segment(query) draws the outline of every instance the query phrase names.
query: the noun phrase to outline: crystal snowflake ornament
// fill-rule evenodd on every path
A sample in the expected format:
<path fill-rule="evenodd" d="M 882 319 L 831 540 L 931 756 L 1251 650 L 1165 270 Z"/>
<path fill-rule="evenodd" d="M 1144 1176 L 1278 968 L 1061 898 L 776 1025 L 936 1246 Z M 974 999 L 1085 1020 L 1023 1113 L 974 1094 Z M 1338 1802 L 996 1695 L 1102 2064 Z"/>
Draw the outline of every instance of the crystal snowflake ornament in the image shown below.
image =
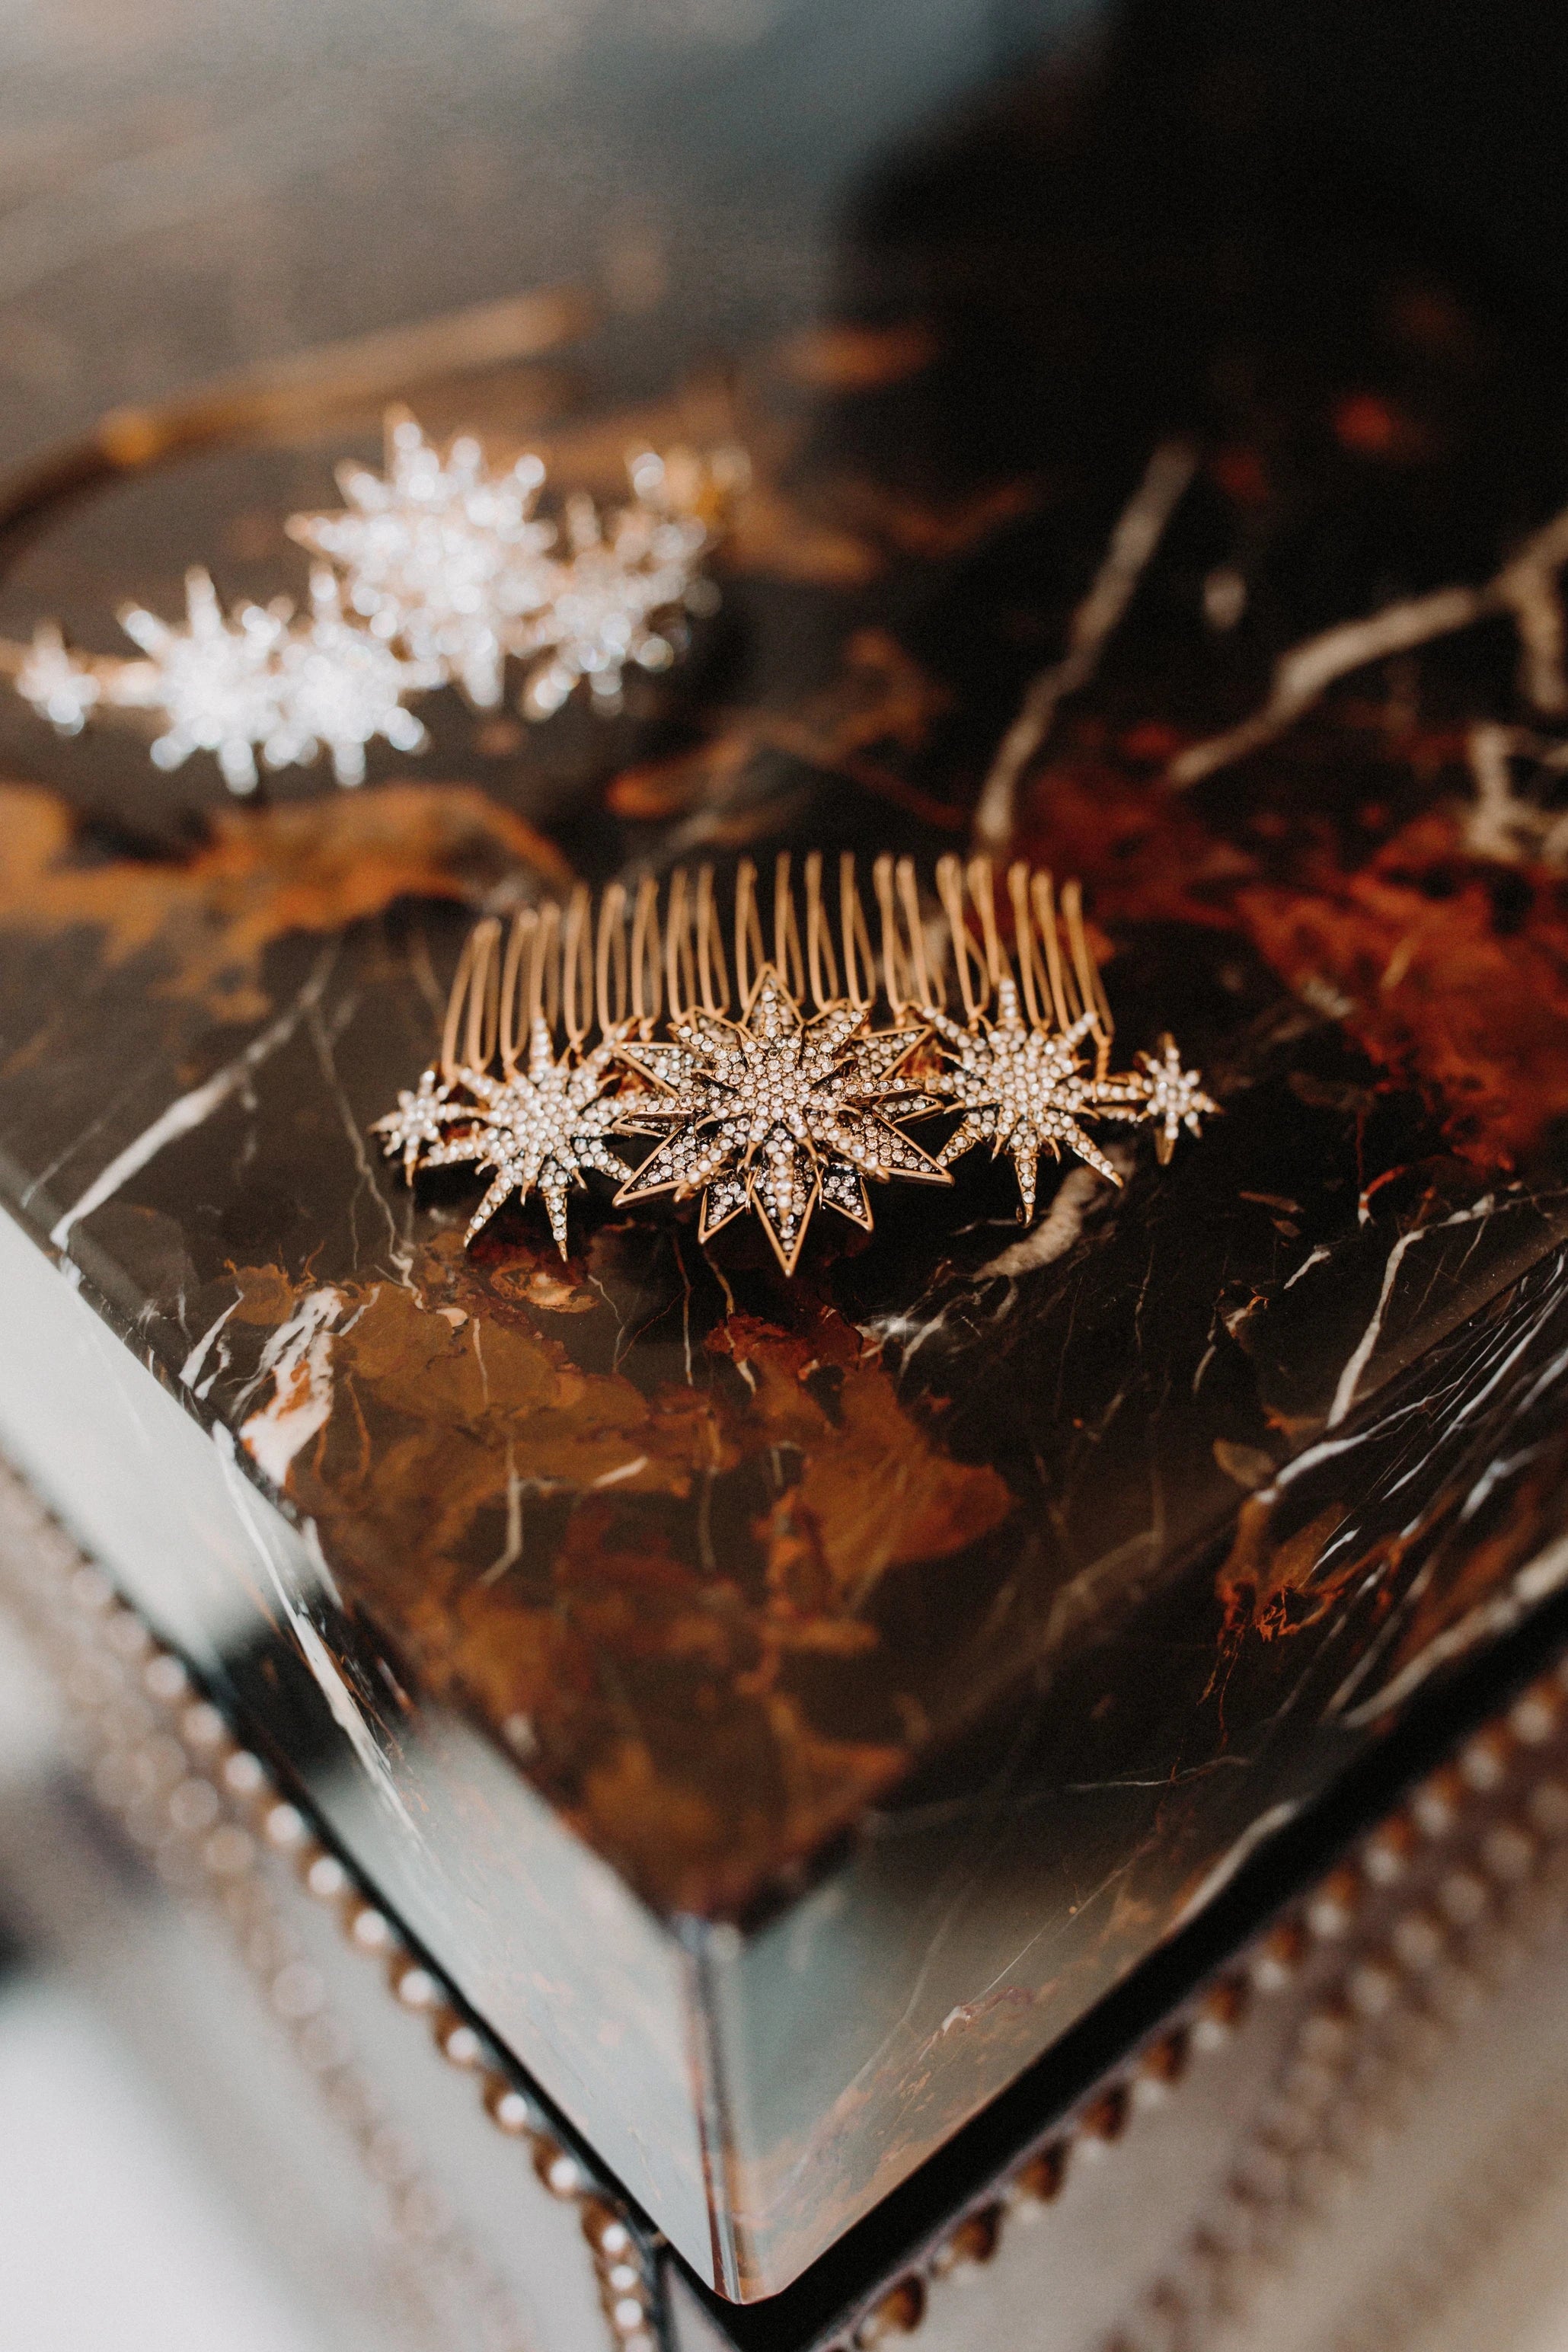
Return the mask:
<path fill-rule="evenodd" d="M 225 617 L 209 573 L 197 566 L 187 572 L 185 625 L 172 625 L 138 604 L 120 608 L 121 625 L 147 657 L 141 662 L 99 665 L 105 699 L 121 707 L 151 709 L 162 715 L 165 730 L 152 742 L 151 754 L 156 765 L 173 770 L 198 750 L 214 753 L 230 791 L 247 794 L 259 782 L 255 752 L 282 723 L 277 661 L 292 607 L 281 601 L 266 608 L 246 604 Z"/>
<path fill-rule="evenodd" d="M 292 625 L 277 647 L 277 720 L 262 746 L 264 761 L 272 768 L 310 764 L 325 747 L 340 786 L 356 786 L 365 780 L 367 745 L 379 736 L 399 751 L 413 753 L 425 750 L 430 739 L 423 723 L 403 707 L 403 697 L 430 690 L 444 682 L 439 663 L 402 656 L 383 640 L 348 621 L 342 611 L 339 582 L 325 566 L 311 571 L 309 618 Z"/>
<path fill-rule="evenodd" d="M 269 769 L 311 764 L 325 748 L 340 786 L 364 781 L 366 747 L 377 736 L 411 753 L 424 747 L 429 738 L 402 699 L 443 682 L 439 667 L 403 657 L 345 617 L 334 577 L 322 566 L 312 575 L 310 613 L 297 619 L 289 600 L 279 598 L 265 608 L 246 603 L 225 616 L 210 575 L 199 568 L 187 573 L 185 624 L 172 624 L 138 604 L 121 610 L 121 624 L 146 657 L 130 661 L 74 656 L 53 624 L 41 626 L 16 674 L 16 689 L 62 732 L 75 734 L 91 715 L 110 707 L 160 715 L 164 727 L 151 747 L 155 763 L 172 770 L 199 750 L 214 754 L 229 790 L 245 795 L 257 789 L 259 759 Z"/>
<path fill-rule="evenodd" d="M 977 1145 L 989 1143 L 993 1156 L 1009 1155 L 1018 1181 L 1022 1222 L 1033 1217 L 1039 1160 L 1044 1151 L 1060 1160 L 1063 1145 L 1115 1185 L 1121 1180 L 1081 1122 L 1097 1108 L 1094 1089 L 1078 1049 L 1095 1026 L 1093 1016 L 1086 1014 L 1064 1031 L 1049 1031 L 1023 1019 L 1015 983 L 1000 982 L 995 1021 L 980 1016 L 967 1028 L 940 1012 L 928 1016 L 946 1055 L 944 1067 L 927 1081 L 927 1091 L 943 1108 L 962 1107 L 963 1119 L 936 1155 L 944 1169 Z"/>
<path fill-rule="evenodd" d="M 696 1010 L 674 1023 L 670 1039 L 627 1041 L 622 1057 L 656 1092 L 622 1113 L 621 1132 L 646 1133 L 664 1124 L 671 1130 L 616 1194 L 619 1206 L 664 1193 L 703 1196 L 698 1238 L 704 1242 L 749 1207 L 758 1214 L 785 1275 L 794 1272 L 813 1212 L 821 1201 L 867 1231 L 873 1222 L 864 1180 L 898 1178 L 939 1184 L 951 1182 L 947 1171 L 893 1124 L 893 1107 L 910 1101 L 896 1075 L 927 1034 L 923 1028 L 871 1033 L 862 1007 L 838 1002 L 808 1022 L 775 970 L 764 965 L 740 1023 Z"/>
<path fill-rule="evenodd" d="M 344 574 L 349 605 L 384 642 L 399 641 L 416 661 L 441 665 L 479 709 L 496 708 L 502 699 L 505 659 L 522 625 L 549 602 L 557 572 L 549 556 L 556 528 L 533 513 L 546 469 L 532 454 L 498 471 L 487 467 L 480 442 L 471 435 L 457 436 L 444 451 L 429 442 L 406 409 L 388 412 L 384 478 L 357 465 L 340 467 L 337 477 L 346 503 L 341 511 L 292 516 L 287 526 L 289 535 Z"/>
<path fill-rule="evenodd" d="M 568 558 L 556 565 L 549 598 L 516 640 L 518 651 L 540 656 L 528 673 L 521 705 L 526 716 L 539 719 L 560 709 L 580 683 L 587 682 L 595 708 L 609 714 L 620 709 L 627 667 L 656 672 L 669 668 L 687 644 L 689 613 L 712 609 L 711 585 L 698 572 L 710 535 L 701 520 L 668 510 L 659 496 L 665 477 L 662 461 L 650 453 L 632 462 L 633 501 L 603 517 L 592 498 L 579 493 L 568 499 L 564 515 Z"/>
<path fill-rule="evenodd" d="M 400 1088 L 396 1108 L 371 1124 L 371 1131 L 382 1137 L 384 1155 L 401 1160 L 405 1182 L 411 1183 L 431 1151 L 450 1140 L 449 1130 L 454 1123 L 471 1121 L 475 1116 L 472 1103 L 454 1099 L 452 1086 L 442 1079 L 436 1067 L 429 1066 L 422 1074 L 414 1089 Z"/>
<path fill-rule="evenodd" d="M 1155 1053 L 1139 1052 L 1136 1069 L 1125 1076 L 1107 1078 L 1095 1090 L 1096 1104 L 1105 1115 L 1153 1125 L 1156 1157 L 1162 1165 L 1169 1164 L 1183 1127 L 1196 1137 L 1201 1136 L 1203 1116 L 1218 1116 L 1219 1107 L 1203 1089 L 1200 1072 L 1186 1068 L 1173 1035 L 1162 1032 Z"/>
<path fill-rule="evenodd" d="M 464 1237 L 470 1243 L 514 1192 L 522 1201 L 536 1192 L 543 1198 L 560 1255 L 568 1255 L 568 1197 L 572 1189 L 584 1190 L 584 1171 L 592 1167 L 620 1182 L 627 1170 L 604 1141 L 626 1107 L 614 1090 L 619 1051 L 617 1040 L 607 1040 L 580 1058 L 570 1046 L 558 1058 L 547 1023 L 537 1017 L 531 1024 L 527 1068 L 498 1077 L 483 1071 L 463 1070 L 457 1081 L 472 1099 L 471 1126 L 423 1150 L 422 1164 L 429 1168 L 471 1161 L 494 1178 Z"/>

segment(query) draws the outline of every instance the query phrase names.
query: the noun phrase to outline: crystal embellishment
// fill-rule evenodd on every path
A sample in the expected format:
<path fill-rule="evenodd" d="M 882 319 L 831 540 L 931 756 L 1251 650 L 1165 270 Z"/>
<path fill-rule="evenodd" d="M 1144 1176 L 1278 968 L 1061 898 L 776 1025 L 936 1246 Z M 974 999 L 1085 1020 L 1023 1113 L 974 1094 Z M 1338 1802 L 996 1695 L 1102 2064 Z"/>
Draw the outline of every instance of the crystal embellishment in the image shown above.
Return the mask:
<path fill-rule="evenodd" d="M 324 747 L 340 786 L 353 786 L 364 782 L 368 743 L 380 737 L 398 751 L 413 754 L 426 748 L 430 738 L 423 723 L 403 706 L 403 697 L 438 687 L 444 675 L 435 662 L 402 656 L 384 642 L 352 625 L 343 614 L 338 581 L 323 565 L 311 571 L 309 618 L 292 626 L 278 646 L 278 719 L 263 745 L 263 759 L 270 768 L 311 764 Z"/>
<path fill-rule="evenodd" d="M 289 518 L 287 531 L 314 554 L 308 613 L 298 618 L 286 597 L 225 611 L 206 570 L 189 571 L 183 625 L 133 603 L 120 616 L 144 658 L 133 661 L 75 655 L 53 622 L 39 625 L 29 646 L 0 640 L 0 664 L 21 697 L 62 733 L 78 734 L 90 717 L 113 709 L 155 712 L 164 722 L 152 747 L 156 763 L 176 769 L 197 751 L 213 754 L 231 792 L 255 792 L 261 769 L 311 764 L 325 750 L 340 786 L 363 782 L 368 744 L 381 738 L 403 753 L 427 749 L 428 731 L 406 708 L 407 698 L 454 683 L 482 710 L 502 702 L 508 660 L 525 669 L 519 707 L 530 719 L 548 719 L 584 684 L 598 713 L 620 710 L 627 669 L 663 672 L 686 649 L 691 616 L 716 609 L 719 596 L 701 565 L 747 475 L 740 450 L 644 452 L 629 458 L 630 500 L 605 509 L 582 491 L 566 498 L 560 521 L 537 513 L 545 465 L 531 453 L 497 468 L 472 434 L 436 446 L 405 409 L 388 411 L 384 476 L 358 464 L 339 468 L 344 508 Z"/>
<path fill-rule="evenodd" d="M 596 708 L 608 712 L 620 708 L 624 673 L 630 665 L 653 673 L 667 669 L 686 646 L 688 613 L 710 608 L 698 568 L 709 539 L 702 520 L 666 509 L 664 465 L 656 456 L 646 452 L 631 464 L 634 500 L 604 518 L 591 498 L 579 494 L 567 501 L 565 520 L 568 557 L 556 566 L 550 596 L 518 647 L 541 649 L 525 685 L 522 707 L 528 717 L 545 718 L 562 706 L 580 681 L 587 681 Z"/>
<path fill-rule="evenodd" d="M 310 614 L 297 618 L 286 598 L 262 607 L 245 603 L 225 615 L 209 573 L 197 567 L 187 573 L 185 622 L 173 624 L 139 604 L 122 608 L 120 622 L 145 657 L 131 661 L 74 656 L 52 624 L 40 627 L 15 680 L 17 692 L 63 733 L 77 734 L 89 715 L 105 706 L 150 712 L 163 722 L 150 749 L 155 763 L 172 771 L 199 751 L 213 754 L 231 792 L 248 795 L 259 783 L 258 758 L 268 769 L 311 765 L 325 748 L 339 784 L 354 785 L 364 780 L 366 746 L 379 736 L 404 752 L 423 750 L 428 739 L 421 722 L 403 707 L 403 698 L 441 683 L 438 668 L 402 656 L 351 625 L 342 614 L 336 581 L 323 567 L 312 573 Z"/>
<path fill-rule="evenodd" d="M 452 1085 L 443 1081 L 434 1066 L 424 1069 L 414 1089 L 400 1088 L 396 1108 L 371 1123 L 371 1131 L 381 1136 L 385 1156 L 401 1160 L 405 1181 L 410 1183 L 430 1152 L 447 1140 L 447 1129 L 455 1121 L 471 1119 L 474 1114 L 469 1104 L 454 1100 Z"/>
<path fill-rule="evenodd" d="M 120 624 L 147 656 L 143 662 L 119 665 L 105 677 L 106 698 L 120 706 L 159 712 L 166 725 L 152 744 L 152 758 L 161 768 L 175 769 L 198 750 L 214 754 L 228 789 L 242 793 L 254 791 L 259 780 L 255 754 L 280 724 L 277 657 L 287 631 L 288 605 L 241 605 L 232 617 L 225 616 L 209 573 L 196 567 L 186 574 L 186 617 L 183 627 L 135 604 L 121 607 Z"/>
<path fill-rule="evenodd" d="M 1109 1071 L 1113 1022 L 1084 924 L 1079 887 L 1015 865 L 1007 877 L 1016 921 L 1009 944 L 997 924 L 993 872 L 985 861 L 943 861 L 936 875 L 948 942 L 924 920 L 913 862 L 880 861 L 873 876 L 882 939 L 874 951 L 849 854 L 841 858 L 835 908 L 823 890 L 821 853 L 805 858 L 803 923 L 786 854 L 777 859 L 769 924 L 750 860 L 740 860 L 728 908 L 718 902 L 712 866 L 593 892 L 578 882 L 565 904 L 526 905 L 510 922 L 485 916 L 465 943 L 448 994 L 440 1056 L 376 1128 L 406 1172 L 467 1161 L 493 1179 L 467 1233 L 471 1240 L 511 1195 L 542 1197 L 564 1256 L 569 1197 L 592 1171 L 613 1181 L 617 1207 L 695 1200 L 703 1244 L 748 1213 L 759 1220 L 782 1274 L 793 1275 L 819 1205 L 871 1232 L 871 1180 L 950 1186 L 953 1165 L 983 1145 L 1011 1161 L 1024 1223 L 1035 1215 L 1040 1158 L 1073 1155 L 1117 1187 L 1123 1177 L 1089 1130 L 1103 1118 L 1151 1128 L 1160 1160 L 1218 1108 L 1167 1034 L 1127 1072 Z M 905 1131 L 913 1121 L 945 1118 L 930 1151 Z M 635 1168 L 624 1147 L 634 1137 L 653 1139 Z"/>
<path fill-rule="evenodd" d="M 494 1179 L 465 1234 L 470 1243 L 514 1192 L 523 1201 L 535 1192 L 543 1199 L 560 1255 L 568 1255 L 568 1197 L 572 1189 L 583 1189 L 583 1171 L 592 1167 L 620 1181 L 626 1168 L 603 1140 L 626 1108 L 613 1089 L 618 1055 L 617 1041 L 607 1040 L 580 1058 L 570 1047 L 558 1058 L 547 1023 L 537 1018 L 531 1025 L 528 1066 L 500 1077 L 469 1068 L 460 1072 L 458 1083 L 470 1097 L 469 1124 L 423 1150 L 422 1164 L 429 1168 L 471 1161 Z"/>
<path fill-rule="evenodd" d="M 102 684 L 93 667 L 78 661 L 69 653 L 57 623 L 43 622 L 37 625 L 32 642 L 16 669 L 14 681 L 16 693 L 63 735 L 78 734 L 102 698 Z"/>
<path fill-rule="evenodd" d="M 808 1022 L 776 971 L 764 966 L 740 1023 L 696 1010 L 675 1022 L 669 1040 L 628 1042 L 623 1057 L 657 1092 L 626 1118 L 622 1132 L 643 1132 L 662 1123 L 671 1129 L 616 1195 L 626 1205 L 663 1193 L 703 1195 L 698 1237 L 704 1242 L 748 1208 L 758 1214 L 784 1273 L 793 1273 L 813 1212 L 821 1202 L 868 1231 L 873 1223 L 864 1180 L 901 1178 L 941 1185 L 951 1181 L 945 1169 L 892 1123 L 919 1099 L 896 1085 L 897 1075 L 926 1034 L 924 1027 L 870 1032 L 862 1007 L 838 1002 Z"/>
<path fill-rule="evenodd" d="M 1044 1151 L 1060 1160 L 1063 1145 L 1113 1184 L 1122 1181 L 1080 1121 L 1096 1107 L 1092 1082 L 1087 1078 L 1079 1048 L 1095 1026 L 1094 1017 L 1086 1013 L 1064 1031 L 1050 1031 L 1023 1020 L 1015 982 L 1005 979 L 998 987 L 997 1018 L 965 1028 L 940 1012 L 929 1016 L 948 1057 L 943 1070 L 928 1081 L 928 1091 L 944 1104 L 962 1107 L 964 1118 L 936 1155 L 944 1168 L 977 1145 L 988 1143 L 994 1155 L 1008 1154 L 1017 1177 L 1024 1222 L 1033 1216 L 1039 1160 Z"/>
<path fill-rule="evenodd" d="M 1137 1120 L 1153 1126 L 1156 1158 L 1162 1165 L 1169 1164 L 1183 1127 L 1195 1137 L 1201 1136 L 1203 1116 L 1218 1116 L 1219 1107 L 1203 1088 L 1199 1071 L 1186 1068 L 1173 1035 L 1162 1032 L 1155 1053 L 1139 1052 L 1136 1069 L 1124 1077 L 1108 1079 L 1097 1089 L 1096 1101 L 1105 1115 Z"/>
<path fill-rule="evenodd" d="M 383 642 L 399 641 L 415 659 L 436 665 L 457 682 L 478 709 L 495 709 L 503 698 L 505 659 L 523 624 L 540 614 L 552 595 L 557 572 L 549 559 L 556 527 L 533 513 L 546 471 L 538 457 L 528 454 L 500 471 L 487 467 L 480 442 L 471 435 L 459 436 L 443 451 L 429 442 L 409 412 L 396 408 L 388 414 L 385 478 L 361 466 L 340 467 L 337 476 L 346 504 L 342 511 L 294 515 L 287 525 L 290 536 L 343 573 L 350 607 Z"/>

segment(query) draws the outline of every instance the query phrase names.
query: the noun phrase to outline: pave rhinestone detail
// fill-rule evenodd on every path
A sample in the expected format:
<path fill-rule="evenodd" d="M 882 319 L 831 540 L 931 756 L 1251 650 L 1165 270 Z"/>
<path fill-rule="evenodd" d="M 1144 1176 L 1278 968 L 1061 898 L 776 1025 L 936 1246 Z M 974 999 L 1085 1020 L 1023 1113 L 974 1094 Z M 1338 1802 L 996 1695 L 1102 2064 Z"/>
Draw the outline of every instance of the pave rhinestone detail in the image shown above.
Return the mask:
<path fill-rule="evenodd" d="M 671 1040 L 626 1045 L 626 1062 L 656 1089 L 655 1099 L 627 1119 L 622 1133 L 666 1122 L 672 1130 L 616 1194 L 620 1205 L 666 1193 L 703 1196 L 699 1237 L 704 1242 L 748 1208 L 758 1213 L 783 1272 L 793 1274 L 813 1212 L 821 1201 L 868 1232 L 873 1223 L 865 1179 L 950 1183 L 946 1171 L 892 1122 L 924 1098 L 897 1085 L 897 1074 L 928 1034 L 924 1026 L 873 1032 L 861 1006 L 836 1003 L 808 1023 L 774 968 L 763 966 L 741 1022 L 696 1012 L 677 1024 Z"/>

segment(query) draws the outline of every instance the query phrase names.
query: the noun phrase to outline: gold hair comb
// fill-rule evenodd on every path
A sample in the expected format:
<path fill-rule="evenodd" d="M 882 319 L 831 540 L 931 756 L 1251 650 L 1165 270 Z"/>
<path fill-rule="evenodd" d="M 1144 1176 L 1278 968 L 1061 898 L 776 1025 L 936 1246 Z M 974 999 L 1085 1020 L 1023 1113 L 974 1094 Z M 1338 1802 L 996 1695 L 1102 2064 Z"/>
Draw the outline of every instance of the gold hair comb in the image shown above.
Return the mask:
<path fill-rule="evenodd" d="M 881 856 L 873 866 L 871 920 L 849 853 L 839 858 L 836 891 L 825 889 L 823 856 L 809 855 L 798 887 L 788 853 L 778 857 L 766 899 L 749 858 L 722 889 L 711 866 L 590 892 L 478 924 L 466 941 L 450 994 L 439 1056 L 374 1129 L 410 1181 L 421 1169 L 467 1163 L 492 1178 L 465 1235 L 471 1242 L 509 1197 L 541 1196 L 564 1257 L 569 1198 L 592 1171 L 614 1182 L 617 1206 L 700 1196 L 702 1242 L 748 1210 L 758 1217 L 786 1276 L 794 1272 L 814 1210 L 823 1204 L 868 1232 L 874 1223 L 866 1181 L 950 1185 L 952 1165 L 981 1144 L 1012 1160 L 1025 1223 L 1033 1216 L 1039 1159 L 1068 1150 L 1115 1184 L 1121 1181 L 1086 1126 L 1103 1118 L 1151 1126 L 1160 1162 L 1217 1108 L 1166 1034 L 1126 1072 L 1110 1071 L 1113 1023 L 1084 924 L 1079 887 L 1018 862 L 1007 870 L 1002 906 L 990 860 L 938 862 L 934 897 L 922 893 L 912 860 Z M 930 1151 L 904 1131 L 946 1113 L 958 1121 Z M 635 1167 L 612 1149 L 611 1138 L 652 1139 L 653 1148 Z"/>

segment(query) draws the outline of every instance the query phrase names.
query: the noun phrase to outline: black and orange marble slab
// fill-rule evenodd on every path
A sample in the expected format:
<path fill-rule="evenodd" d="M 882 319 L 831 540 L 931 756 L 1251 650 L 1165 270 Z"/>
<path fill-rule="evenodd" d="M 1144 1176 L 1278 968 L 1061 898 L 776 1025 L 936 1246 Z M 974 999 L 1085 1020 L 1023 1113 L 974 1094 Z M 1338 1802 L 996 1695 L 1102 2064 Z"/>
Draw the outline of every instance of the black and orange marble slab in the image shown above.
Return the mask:
<path fill-rule="evenodd" d="M 403 1864 L 444 1967 L 609 2159 L 699 2273 L 742 2300 L 780 2288 L 1075 2022 L 1450 1669 L 1563 1580 L 1568 1347 L 1568 875 L 1546 859 L 1553 719 L 1525 700 L 1509 613 L 1347 676 L 1274 743 L 1180 790 L 1172 763 L 1261 703 L 1289 647 L 1396 599 L 1485 581 L 1568 497 L 1552 367 L 1392 197 L 1354 232 L 1259 156 L 1257 125 L 1216 129 L 1212 89 L 1116 52 L 1067 84 L 1025 88 L 866 194 L 829 323 L 698 364 L 677 335 L 655 398 L 590 333 L 550 360 L 423 385 L 421 415 L 543 450 L 565 478 L 607 488 L 629 441 L 739 436 L 757 474 L 692 661 L 606 726 L 574 709 L 537 730 L 436 697 L 423 762 L 381 754 L 357 793 L 293 772 L 245 807 L 199 761 L 163 776 L 129 732 L 61 741 L 16 703 L 0 712 L 0 1187 L 47 1284 L 17 1275 L 17 1333 L 92 1308 L 295 1549 L 160 1587 L 182 1639 L 202 1622 L 253 1735 L 292 1761 L 383 1881 Z M 1054 657 L 1152 446 L 1186 438 L 1197 468 L 1120 631 L 1021 780 L 1010 846 L 1083 881 L 1123 1039 L 1175 1029 L 1224 1108 L 1166 1172 L 1130 1149 L 1122 1192 L 1064 1169 L 1023 1233 L 1002 1171 L 879 1204 L 875 1234 L 820 1231 L 791 1283 L 741 1229 L 699 1248 L 692 1214 L 581 1206 L 564 1265 L 540 1218 L 513 1207 L 465 1252 L 469 1188 L 454 1173 L 406 1192 L 365 1131 L 424 1061 L 467 923 L 567 882 L 779 847 L 963 848 L 991 757 L 1033 673 Z M 229 594 L 299 590 L 283 516 L 326 501 L 334 458 L 375 448 L 375 403 L 353 394 L 99 467 L 9 532 L 0 635 L 49 614 L 105 652 L 119 596 L 174 610 L 185 565 L 208 562 Z M 1470 747 L 1478 725 L 1530 731 L 1518 840 L 1481 843 Z M 100 1442 L 88 1387 L 44 1465 L 20 1396 L 0 1425 L 70 1509 L 70 1458 Z M 187 1456 L 149 1405 L 145 1443 L 172 1492 Z"/>

